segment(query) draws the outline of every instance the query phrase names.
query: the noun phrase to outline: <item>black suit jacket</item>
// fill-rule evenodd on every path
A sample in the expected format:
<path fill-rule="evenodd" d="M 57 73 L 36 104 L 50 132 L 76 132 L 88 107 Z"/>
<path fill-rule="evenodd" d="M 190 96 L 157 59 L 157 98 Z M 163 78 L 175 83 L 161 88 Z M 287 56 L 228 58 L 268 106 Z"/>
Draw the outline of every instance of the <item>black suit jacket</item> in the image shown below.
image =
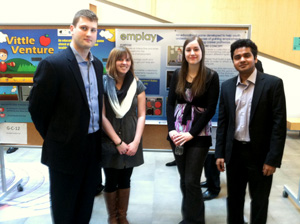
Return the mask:
<path fill-rule="evenodd" d="M 85 145 L 88 132 L 90 117 L 89 107 L 83 81 L 77 61 L 70 47 L 67 49 L 49 57 L 40 62 L 34 76 L 34 83 L 29 98 L 29 111 L 36 128 L 44 140 L 41 162 L 53 169 L 67 173 L 73 173 L 80 168 L 80 159 L 85 152 L 83 146 Z M 103 69 L 102 63 L 94 56 L 93 65 L 95 69 L 98 87 L 100 130 L 101 130 L 102 99 L 103 87 L 102 81 Z"/>
<path fill-rule="evenodd" d="M 285 143 L 286 133 L 286 107 L 284 89 L 282 80 L 280 78 L 257 71 L 257 76 L 253 96 L 250 115 L 249 130 L 252 149 L 253 154 L 256 161 L 259 165 L 267 164 L 276 167 L 280 167 Z M 217 133 L 215 158 L 225 158 L 226 164 L 230 163 L 233 145 L 235 126 L 236 107 L 235 102 L 235 97 L 237 78 L 237 76 L 222 83 L 219 108 L 219 113 Z"/>

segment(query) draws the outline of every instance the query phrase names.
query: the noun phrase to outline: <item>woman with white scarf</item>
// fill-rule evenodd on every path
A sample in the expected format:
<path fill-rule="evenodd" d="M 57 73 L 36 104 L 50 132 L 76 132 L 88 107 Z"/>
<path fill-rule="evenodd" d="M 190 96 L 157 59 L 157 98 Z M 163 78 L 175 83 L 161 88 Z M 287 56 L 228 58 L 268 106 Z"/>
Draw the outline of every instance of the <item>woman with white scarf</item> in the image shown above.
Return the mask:
<path fill-rule="evenodd" d="M 134 66 L 131 53 L 128 48 L 124 47 L 119 48 L 115 48 L 111 51 L 106 65 L 107 75 L 103 76 L 104 93 L 103 118 L 103 128 L 104 132 L 102 140 L 102 162 L 101 164 L 104 169 L 106 180 L 104 194 L 108 215 L 108 224 L 128 224 L 127 216 L 130 188 L 130 179 L 132 174 L 133 168 L 144 163 L 142 148 L 142 134 L 145 126 L 146 108 L 145 86 L 134 74 Z"/>

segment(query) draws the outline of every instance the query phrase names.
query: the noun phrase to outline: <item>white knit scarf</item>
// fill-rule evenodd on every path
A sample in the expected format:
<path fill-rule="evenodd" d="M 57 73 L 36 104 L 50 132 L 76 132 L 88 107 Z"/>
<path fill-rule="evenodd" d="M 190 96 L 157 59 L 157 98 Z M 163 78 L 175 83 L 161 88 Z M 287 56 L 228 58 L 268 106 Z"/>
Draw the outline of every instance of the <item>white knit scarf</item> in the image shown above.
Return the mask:
<path fill-rule="evenodd" d="M 107 78 L 107 91 L 109 102 L 116 116 L 116 118 L 123 118 L 125 115 L 129 110 L 132 104 L 133 99 L 136 93 L 137 86 L 137 82 L 135 78 L 133 78 L 133 80 L 127 92 L 126 96 L 120 105 L 117 95 L 116 88 L 116 84 L 115 79 L 108 75 Z"/>

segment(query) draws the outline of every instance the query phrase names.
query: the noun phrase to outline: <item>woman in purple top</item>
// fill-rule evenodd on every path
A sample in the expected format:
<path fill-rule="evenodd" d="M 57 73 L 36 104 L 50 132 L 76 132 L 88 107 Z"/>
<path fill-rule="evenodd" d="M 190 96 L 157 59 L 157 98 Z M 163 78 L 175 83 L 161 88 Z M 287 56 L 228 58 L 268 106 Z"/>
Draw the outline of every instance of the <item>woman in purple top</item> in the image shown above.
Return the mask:
<path fill-rule="evenodd" d="M 184 145 L 184 151 L 182 155 L 175 155 L 175 158 L 180 176 L 180 185 L 183 197 L 182 202 L 182 214 L 183 220 L 179 223 L 190 224 L 201 224 L 205 223 L 204 206 L 200 184 L 201 175 L 205 159 L 209 149 L 212 144 L 211 131 L 211 120 L 215 112 L 218 100 L 219 92 L 219 78 L 216 72 L 206 67 L 204 62 L 205 56 L 205 51 L 203 41 L 198 37 L 193 37 L 186 40 L 183 47 L 183 55 L 181 68 L 176 70 L 171 80 L 167 105 L 168 137 L 174 153 L 176 145 Z"/>

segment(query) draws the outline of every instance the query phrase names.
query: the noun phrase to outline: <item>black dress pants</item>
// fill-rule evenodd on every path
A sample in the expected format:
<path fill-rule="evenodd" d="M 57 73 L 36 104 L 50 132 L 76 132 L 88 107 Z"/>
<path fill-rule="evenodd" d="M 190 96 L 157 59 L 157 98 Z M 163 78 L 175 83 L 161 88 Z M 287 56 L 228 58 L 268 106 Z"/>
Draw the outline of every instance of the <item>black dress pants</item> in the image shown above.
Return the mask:
<path fill-rule="evenodd" d="M 175 158 L 180 176 L 180 186 L 182 193 L 182 206 L 181 208 L 183 220 L 182 223 L 189 224 L 205 224 L 205 207 L 202 195 L 202 191 L 200 185 L 201 176 L 204 164 L 208 151 L 209 147 L 203 147 L 191 146 L 185 145 L 183 155 L 175 155 Z M 171 145 L 174 153 L 175 145 L 171 141 Z"/>
<path fill-rule="evenodd" d="M 99 158 L 96 156 L 100 154 L 95 150 L 99 150 L 96 143 L 98 138 L 96 134 L 89 134 L 88 137 L 89 140 L 87 146 L 82 150 L 83 154 L 80 163 L 80 169 L 73 175 L 58 171 L 49 168 L 50 185 L 51 210 L 53 223 L 58 224 L 88 224 L 90 220 L 92 212 L 95 194 L 99 176 Z"/>
<path fill-rule="evenodd" d="M 265 224 L 267 220 L 269 197 L 272 184 L 272 176 L 264 176 L 262 170 L 264 165 L 258 161 L 262 161 L 253 152 L 251 148 L 251 143 L 245 143 L 234 141 L 234 145 L 231 159 L 229 163 L 226 167 L 227 179 L 227 187 L 228 193 L 227 202 L 228 224 L 244 224 L 244 208 L 245 196 L 247 184 L 249 185 L 249 192 L 251 201 L 250 224 Z"/>

